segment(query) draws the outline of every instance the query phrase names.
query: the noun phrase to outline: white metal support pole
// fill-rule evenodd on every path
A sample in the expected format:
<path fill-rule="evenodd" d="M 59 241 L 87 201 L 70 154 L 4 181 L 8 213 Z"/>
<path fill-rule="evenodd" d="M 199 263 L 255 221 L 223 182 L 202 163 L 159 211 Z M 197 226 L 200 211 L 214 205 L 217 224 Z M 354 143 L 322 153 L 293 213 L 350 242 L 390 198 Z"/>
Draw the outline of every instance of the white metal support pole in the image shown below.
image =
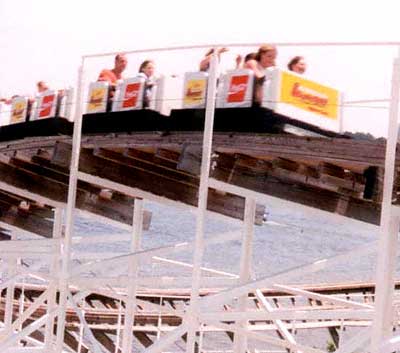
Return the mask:
<path fill-rule="evenodd" d="M 256 207 L 256 203 L 254 199 L 246 198 L 245 203 L 244 217 L 242 241 L 240 269 L 240 278 L 239 280 L 241 286 L 251 279 L 252 259 L 252 253 L 254 229 L 254 224 Z M 235 333 L 234 338 L 234 353 L 244 353 L 247 348 L 247 337 L 239 333 Z M 244 295 L 239 298 L 238 305 L 238 310 L 242 312 L 246 310 L 248 295 Z M 237 325 L 246 330 L 247 325 L 247 321 L 245 318 L 237 322 Z"/>
<path fill-rule="evenodd" d="M 24 311 L 25 295 L 25 282 L 26 281 L 22 280 L 21 287 L 21 289 L 19 301 L 19 315 L 17 316 L 21 317 L 22 316 Z M 23 327 L 22 326 L 22 321 L 18 328 L 19 331 L 21 331 Z"/>
<path fill-rule="evenodd" d="M 194 352 L 196 333 L 198 326 L 197 318 L 198 310 L 198 300 L 201 275 L 201 267 L 204 250 L 204 228 L 207 204 L 208 196 L 209 176 L 211 157 L 214 118 L 215 102 L 217 87 L 217 78 L 218 58 L 215 50 L 211 60 L 208 80 L 207 93 L 207 99 L 205 115 L 205 125 L 203 138 L 202 157 L 200 181 L 198 197 L 198 205 L 196 225 L 196 232 L 194 246 L 192 280 L 192 284 L 190 300 L 190 322 L 188 323 L 187 344 L 187 352 Z"/>
<path fill-rule="evenodd" d="M 6 302 L 4 318 L 4 322 L 6 335 L 10 334 L 12 329 L 13 307 L 16 279 L 12 279 L 7 289 L 6 296 Z M 11 258 L 7 260 L 8 268 L 8 277 L 11 278 L 15 276 L 17 272 L 17 258 Z M 15 234 L 12 233 L 11 240 L 16 240 Z"/>
<path fill-rule="evenodd" d="M 6 335 L 10 334 L 12 324 L 13 312 L 13 306 L 15 287 L 15 279 L 12 279 L 9 284 L 7 288 L 6 297 L 6 301 L 4 318 L 4 322 Z M 8 268 L 8 277 L 10 278 L 15 277 L 16 273 L 16 263 L 17 259 L 13 257 L 7 260 Z"/>
<path fill-rule="evenodd" d="M 59 268 L 60 244 L 56 243 L 58 244 L 53 245 L 53 256 L 52 261 L 50 264 L 50 274 L 52 278 L 49 284 L 49 291 L 47 303 L 47 314 L 49 314 L 55 309 L 56 303 L 57 279 Z M 53 238 L 54 239 L 60 239 L 62 235 L 62 216 L 63 210 L 58 208 L 54 210 Z M 53 332 L 55 319 L 52 317 L 46 322 L 45 331 L 45 337 L 44 342 L 46 351 L 51 351 L 51 348 L 53 340 Z"/>
<path fill-rule="evenodd" d="M 83 341 L 84 329 L 84 325 L 81 321 L 79 329 L 79 335 L 78 346 L 77 353 L 81 353 L 82 351 Z M 85 317 L 85 311 L 83 306 L 82 311 L 82 316 Z"/>
<path fill-rule="evenodd" d="M 114 353 L 118 353 L 120 345 L 120 335 L 121 331 L 122 315 L 122 300 L 119 301 L 118 316 L 117 327 L 116 332 L 116 336 L 115 349 Z"/>
<path fill-rule="evenodd" d="M 386 150 L 383 196 L 381 216 L 380 231 L 376 276 L 375 303 L 375 315 L 372 328 L 371 347 L 372 352 L 379 352 L 379 347 L 382 342 L 391 335 L 391 329 L 393 314 L 392 310 L 394 290 L 394 285 L 395 263 L 397 250 L 398 228 L 398 219 L 394 220 L 392 201 L 392 194 L 394 178 L 395 160 L 398 132 L 399 99 L 400 91 L 400 57 L 398 56 L 394 61 L 393 66 L 392 79 L 391 100 L 389 116 L 389 123 Z"/>
<path fill-rule="evenodd" d="M 162 323 L 162 311 L 163 297 L 161 294 L 159 302 L 159 307 L 157 325 L 157 335 L 156 337 L 157 341 L 160 340 L 161 335 Z"/>
<path fill-rule="evenodd" d="M 340 112 L 339 119 L 339 133 L 342 134 L 344 133 L 344 111 L 345 93 L 342 92 L 340 95 L 340 99 L 339 102 L 340 106 L 338 110 Z"/>
<path fill-rule="evenodd" d="M 202 352 L 203 350 L 204 334 L 204 326 L 202 323 L 200 326 L 199 343 L 198 341 L 199 352 Z"/>
<path fill-rule="evenodd" d="M 59 301 L 60 313 L 57 320 L 57 335 L 55 353 L 61 353 L 64 339 L 64 335 L 66 312 L 68 289 L 68 280 L 70 260 L 71 246 L 73 234 L 77 183 L 81 140 L 82 118 L 82 98 L 84 61 L 84 57 L 82 57 L 78 73 L 78 82 L 77 89 L 75 118 L 74 123 L 73 142 L 71 160 L 69 181 L 68 198 L 66 210 L 66 230 L 62 245 L 62 265 L 59 284 L 60 297 Z"/>
<path fill-rule="evenodd" d="M 134 320 L 134 315 L 136 307 L 136 298 L 137 280 L 139 268 L 138 258 L 134 257 L 130 261 L 128 267 L 128 277 L 131 278 L 127 288 L 127 295 L 125 315 L 122 348 L 122 352 L 127 353 L 132 352 L 132 345 L 133 337 L 132 332 Z M 141 248 L 141 241 L 143 218 L 143 200 L 135 197 L 133 215 L 133 236 L 131 242 L 131 253 L 136 252 Z"/>

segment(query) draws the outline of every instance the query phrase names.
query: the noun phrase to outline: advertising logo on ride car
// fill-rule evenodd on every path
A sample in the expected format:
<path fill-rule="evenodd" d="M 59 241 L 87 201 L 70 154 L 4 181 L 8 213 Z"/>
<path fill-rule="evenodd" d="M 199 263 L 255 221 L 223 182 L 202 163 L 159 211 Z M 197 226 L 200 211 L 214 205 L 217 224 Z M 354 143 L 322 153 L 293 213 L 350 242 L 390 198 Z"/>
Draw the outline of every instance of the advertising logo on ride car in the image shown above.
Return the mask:
<path fill-rule="evenodd" d="M 105 87 L 95 87 L 90 90 L 89 95 L 88 112 L 93 111 L 95 111 L 103 106 L 107 96 L 107 88 Z"/>
<path fill-rule="evenodd" d="M 289 104 L 298 108 L 318 114 L 331 119 L 338 119 L 339 91 L 335 89 L 322 85 L 310 80 L 302 78 L 297 75 L 282 71 L 281 75 L 280 102 Z"/>
<path fill-rule="evenodd" d="M 206 86 L 206 82 L 207 82 L 205 78 L 201 79 L 189 79 L 186 83 L 186 87 L 184 97 L 184 104 L 190 105 L 193 104 L 197 104 L 201 103 L 205 96 Z"/>
<path fill-rule="evenodd" d="M 39 112 L 38 117 L 41 118 L 45 118 L 50 116 L 51 114 L 52 108 L 56 98 L 55 94 L 51 94 L 42 97 L 41 104 L 39 108 Z"/>
<path fill-rule="evenodd" d="M 131 83 L 126 85 L 125 91 L 123 99 L 122 106 L 124 108 L 132 108 L 136 107 L 139 96 L 140 89 L 141 87 L 141 83 L 139 82 L 135 82 L 137 83 Z"/>
<path fill-rule="evenodd" d="M 249 76 L 250 75 L 236 75 L 231 77 L 228 93 L 227 98 L 227 102 L 230 103 L 236 103 L 243 102 L 245 99 L 246 91 L 248 86 Z"/>
<path fill-rule="evenodd" d="M 27 106 L 27 102 L 24 100 L 14 100 L 12 103 L 11 122 L 14 123 L 21 122 L 25 120 L 25 114 Z"/>

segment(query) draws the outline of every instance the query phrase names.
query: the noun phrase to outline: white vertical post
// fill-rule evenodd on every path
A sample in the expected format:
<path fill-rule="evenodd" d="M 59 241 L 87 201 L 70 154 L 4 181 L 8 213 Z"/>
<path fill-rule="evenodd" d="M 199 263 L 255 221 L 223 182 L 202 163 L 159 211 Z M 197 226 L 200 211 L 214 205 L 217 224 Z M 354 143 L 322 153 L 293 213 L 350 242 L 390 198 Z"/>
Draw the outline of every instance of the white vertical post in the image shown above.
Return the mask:
<path fill-rule="evenodd" d="M 339 132 L 340 134 L 344 133 L 344 110 L 345 94 L 342 92 L 341 91 L 339 103 L 340 104 L 339 109 Z"/>
<path fill-rule="evenodd" d="M 137 258 L 133 256 L 128 265 L 128 275 L 131 279 L 127 289 L 127 295 L 125 315 L 122 348 L 122 352 L 127 353 L 132 352 L 132 342 L 133 340 L 132 331 L 134 320 L 134 315 L 136 307 L 136 296 L 137 280 L 139 265 Z M 131 253 L 136 252 L 140 249 L 141 241 L 143 218 L 143 200 L 141 199 L 135 198 L 133 216 L 133 231 L 130 249 Z"/>
<path fill-rule="evenodd" d="M 7 335 L 11 333 L 11 329 L 13 314 L 13 307 L 15 288 L 15 279 L 10 281 L 10 282 L 7 288 L 6 297 L 4 320 L 5 331 Z M 8 266 L 8 277 L 11 278 L 15 276 L 17 272 L 17 258 L 12 257 L 6 261 Z M 13 234 L 10 240 L 15 240 L 15 235 Z"/>
<path fill-rule="evenodd" d="M 6 300 L 6 304 L 4 318 L 5 330 L 8 334 L 10 331 L 12 323 L 13 309 L 13 304 L 15 285 L 15 280 L 12 280 L 7 288 Z M 15 276 L 16 271 L 15 270 L 15 258 L 10 258 L 12 259 L 7 260 L 8 264 L 8 273 L 9 277 L 11 277 Z"/>
<path fill-rule="evenodd" d="M 79 331 L 79 335 L 78 346 L 77 353 L 81 353 L 82 351 L 83 341 L 84 329 L 84 325 L 82 321 L 80 324 Z M 85 317 L 85 311 L 83 307 L 82 310 L 82 316 Z"/>
<path fill-rule="evenodd" d="M 159 304 L 158 318 L 157 323 L 157 335 L 156 339 L 159 340 L 160 340 L 161 336 L 162 320 L 162 308 L 163 298 L 161 294 Z"/>
<path fill-rule="evenodd" d="M 82 117 L 82 95 L 84 60 L 83 56 L 81 60 L 81 65 L 78 72 L 77 99 L 74 123 L 73 142 L 71 160 L 69 180 L 68 198 L 66 210 L 66 229 L 61 251 L 62 257 L 62 266 L 60 274 L 59 287 L 60 294 L 59 305 L 61 309 L 57 321 L 57 335 L 55 353 L 61 353 L 64 337 L 64 333 L 66 312 L 68 289 L 68 283 L 67 278 L 69 274 L 70 255 L 71 249 L 71 243 L 73 235 L 76 195 L 80 151 L 81 141 Z"/>
<path fill-rule="evenodd" d="M 345 328 L 344 325 L 344 320 L 342 319 L 339 321 L 341 322 L 338 336 L 339 336 L 338 343 L 338 347 L 341 348 L 344 343 L 344 341 L 343 337 Z"/>
<path fill-rule="evenodd" d="M 122 320 L 122 300 L 120 300 L 119 303 L 118 315 L 118 319 L 116 333 L 115 352 L 113 353 L 118 353 L 120 345 L 121 324 Z"/>
<path fill-rule="evenodd" d="M 254 199 L 246 198 L 245 203 L 243 230 L 240 267 L 240 276 L 239 280 L 241 286 L 251 279 L 252 259 L 252 250 L 253 242 L 254 226 L 256 203 Z M 247 337 L 237 331 L 234 336 L 234 353 L 244 353 L 247 348 Z M 238 310 L 245 311 L 247 305 L 248 295 L 240 296 L 238 303 Z M 247 324 L 247 320 L 243 319 L 238 321 L 237 324 L 241 328 L 246 328 Z"/>
<path fill-rule="evenodd" d="M 25 281 L 23 280 L 21 284 L 21 291 L 19 301 L 19 317 L 21 317 L 22 316 L 24 311 L 25 295 L 25 289 L 24 291 L 25 285 Z M 23 328 L 23 323 L 21 322 L 18 328 L 18 329 L 20 332 Z"/>
<path fill-rule="evenodd" d="M 372 326 L 371 349 L 372 352 L 378 352 L 381 343 L 391 335 L 391 329 L 393 314 L 392 310 L 394 289 L 395 262 L 397 250 L 398 226 L 398 220 L 393 217 L 392 196 L 394 177 L 395 163 L 398 129 L 399 98 L 400 90 L 400 56 L 394 59 L 392 77 L 391 102 L 389 115 L 388 138 L 387 136 L 384 181 L 383 196 L 380 229 L 380 234 L 376 274 L 375 305 L 375 315 Z"/>
<path fill-rule="evenodd" d="M 217 78 L 218 58 L 215 49 L 211 61 L 210 70 L 208 79 L 206 108 L 205 115 L 205 125 L 203 138 L 201 172 L 198 199 L 198 205 L 196 225 L 196 230 L 193 260 L 192 283 L 190 302 L 190 322 L 188 322 L 187 345 L 187 352 L 194 352 L 195 346 L 196 331 L 198 326 L 197 320 L 198 310 L 198 300 L 201 275 L 201 267 L 204 249 L 204 228 L 207 205 L 208 196 L 209 174 L 211 157 L 214 117 L 216 91 L 217 89 Z"/>
<path fill-rule="evenodd" d="M 199 349 L 199 352 L 202 352 L 203 348 L 204 334 L 204 324 L 201 324 L 200 326 L 199 341 L 198 345 Z"/>
<path fill-rule="evenodd" d="M 59 270 L 60 244 L 53 244 L 52 250 L 53 254 L 52 261 L 50 265 L 50 275 L 52 278 L 49 284 L 49 292 L 47 302 L 47 314 L 49 315 L 55 308 L 56 304 L 57 278 Z M 53 238 L 54 239 L 60 239 L 62 235 L 62 214 L 63 210 L 57 207 L 54 211 Z M 55 319 L 52 317 L 46 322 L 45 331 L 45 337 L 44 342 L 46 351 L 51 351 L 53 332 Z"/>

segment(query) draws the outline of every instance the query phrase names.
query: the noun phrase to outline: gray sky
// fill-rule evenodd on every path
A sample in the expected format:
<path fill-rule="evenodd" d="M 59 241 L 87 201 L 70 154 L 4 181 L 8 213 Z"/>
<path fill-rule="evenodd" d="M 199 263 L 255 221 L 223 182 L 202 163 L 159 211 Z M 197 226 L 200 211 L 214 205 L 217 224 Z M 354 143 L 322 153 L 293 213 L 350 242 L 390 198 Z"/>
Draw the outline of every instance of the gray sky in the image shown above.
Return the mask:
<path fill-rule="evenodd" d="M 163 1 L 103 0 L 71 0 L 67 1 L 43 0 L 0 0 L 0 79 L 0 95 L 33 94 L 36 80 L 44 79 L 54 88 L 76 85 L 76 76 L 80 55 L 107 51 L 122 51 L 166 46 L 217 43 L 311 42 L 372 41 L 400 41 L 400 30 L 398 23 L 400 7 L 395 0 L 363 1 L 280 0 L 275 1 L 257 0 L 251 2 L 227 0 L 180 1 L 176 0 Z M 396 48 L 366 47 L 349 48 L 327 47 L 279 47 L 278 66 L 284 68 L 290 56 L 305 55 L 309 65 L 308 76 L 322 82 L 343 90 L 348 100 L 375 99 L 389 98 L 390 93 L 391 63 L 397 52 Z M 345 109 L 345 129 L 368 131 L 378 135 L 386 134 L 387 109 L 380 107 L 388 105 L 380 103 L 374 108 L 365 104 L 361 107 Z M 204 50 L 189 53 L 150 54 L 156 61 L 158 72 L 181 72 L 195 69 Z M 95 79 L 98 71 L 113 64 L 110 58 L 90 62 L 87 70 L 88 80 Z M 225 54 L 222 63 L 225 68 L 233 66 L 234 56 L 238 53 L 246 54 L 254 48 L 231 48 L 230 52 Z M 144 55 L 130 55 L 127 75 L 135 73 L 141 60 L 150 56 Z"/>

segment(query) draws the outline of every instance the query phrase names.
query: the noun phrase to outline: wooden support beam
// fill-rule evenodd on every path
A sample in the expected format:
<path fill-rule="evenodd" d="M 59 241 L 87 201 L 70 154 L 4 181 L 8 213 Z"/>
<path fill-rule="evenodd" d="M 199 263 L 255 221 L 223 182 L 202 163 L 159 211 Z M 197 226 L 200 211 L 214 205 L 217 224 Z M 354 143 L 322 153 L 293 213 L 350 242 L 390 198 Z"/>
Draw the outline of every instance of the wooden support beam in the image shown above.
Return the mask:
<path fill-rule="evenodd" d="M 180 154 L 181 153 L 170 149 L 164 148 L 157 148 L 156 155 L 157 156 L 164 159 L 177 162 L 179 161 Z"/>
<path fill-rule="evenodd" d="M 9 163 L 17 168 L 25 170 L 36 174 L 59 182 L 68 185 L 69 181 L 69 173 L 62 173 L 59 169 L 58 171 L 45 166 L 43 166 L 33 162 L 25 157 L 19 155 L 18 157 L 14 157 L 10 159 Z M 88 183 L 82 181 L 78 181 L 78 189 L 91 193 L 98 194 L 102 189 Z"/>
<path fill-rule="evenodd" d="M 167 168 L 159 165 L 142 160 L 134 159 L 127 155 L 116 152 L 110 149 L 101 148 L 94 151 L 94 155 L 107 159 L 113 160 L 124 164 L 128 166 L 144 169 L 149 172 L 168 178 L 191 184 L 197 186 L 199 183 L 199 179 L 193 176 L 186 173 L 182 173 L 174 169 Z"/>
<path fill-rule="evenodd" d="M 79 343 L 77 339 L 67 330 L 65 330 L 64 335 L 64 343 L 75 352 L 78 352 Z M 81 352 L 82 353 L 89 353 L 89 350 L 87 346 L 83 344 L 82 343 Z M 55 327 L 56 329 L 56 324 Z"/>
<path fill-rule="evenodd" d="M 12 186 L 47 198 L 57 202 L 66 202 L 68 187 L 68 176 L 53 170 L 41 166 L 19 158 L 11 158 L 2 156 L 0 163 L 0 180 Z M 78 186 L 77 195 L 77 208 L 88 212 L 126 224 L 132 225 L 132 221 L 133 199 L 121 198 L 108 200 L 100 197 L 92 192 L 100 193 L 101 189 L 90 184 L 81 182 Z M 148 229 L 151 217 L 150 213 L 146 210 L 144 220 L 144 229 Z"/>
<path fill-rule="evenodd" d="M 65 202 L 66 200 L 67 191 L 64 185 L 59 182 L 50 179 L 28 171 L 19 168 L 10 164 L 10 158 L 5 157 L 4 155 L 0 155 L 0 180 L 3 182 L 21 190 L 25 190 L 31 193 L 39 195 L 43 197 L 50 198 L 57 202 Z"/>
<path fill-rule="evenodd" d="M 338 327 L 328 327 L 328 330 L 334 344 L 337 350 L 339 347 L 339 340 Z"/>
<path fill-rule="evenodd" d="M 2 228 L 0 228 L 0 241 L 4 241 L 12 239 L 11 238 L 11 237 L 10 233 L 6 230 Z"/>
<path fill-rule="evenodd" d="M 145 161 L 150 162 L 159 166 L 165 167 L 167 168 L 176 170 L 177 161 L 173 159 L 173 151 L 169 151 L 166 149 L 157 149 L 156 153 L 145 151 L 141 149 L 137 148 L 127 148 L 124 154 L 129 157 L 136 159 Z"/>
<path fill-rule="evenodd" d="M 345 216 L 375 224 L 378 224 L 380 219 L 380 204 L 355 197 L 336 185 L 328 184 L 315 177 L 306 174 L 313 174 L 312 170 L 307 171 L 305 166 L 303 170 L 293 163 L 280 159 L 274 163 L 264 162 L 256 163 L 256 159 L 239 157 L 235 155 L 224 154 L 218 155 L 218 157 L 211 175 L 217 179 L 227 182 L 262 193 L 309 206 L 321 209 L 333 213 L 337 212 Z M 345 204 L 340 200 L 344 198 L 348 199 L 348 203 Z"/>
<path fill-rule="evenodd" d="M 118 352 L 119 353 L 121 353 L 121 349 L 120 351 L 119 347 L 117 351 L 113 340 L 104 332 L 100 330 L 92 330 L 94 336 L 100 343 L 103 346 L 111 353 Z"/>
<path fill-rule="evenodd" d="M 146 348 L 150 346 L 154 343 L 154 340 L 149 337 L 150 335 L 147 333 L 138 331 L 134 331 L 134 333 L 133 333 L 136 339 L 141 343 L 144 348 Z"/>
<path fill-rule="evenodd" d="M 44 336 L 42 332 L 38 330 L 37 330 L 33 332 L 29 335 L 29 336 L 38 341 L 44 343 Z"/>
<path fill-rule="evenodd" d="M 353 191 L 355 194 L 359 194 L 361 198 L 364 196 L 365 184 L 365 178 L 361 175 L 359 175 L 334 164 L 330 163 L 323 162 L 319 164 L 318 170 L 320 175 L 320 179 L 323 183 L 335 185 L 340 188 Z"/>
<path fill-rule="evenodd" d="M 385 150 L 384 140 L 365 141 L 335 138 L 321 138 L 280 135 L 233 134 L 216 132 L 213 138 L 214 151 L 234 154 L 235 162 L 228 172 L 215 178 L 234 183 L 239 179 L 243 181 L 236 184 L 257 191 L 269 193 L 268 183 L 272 187 L 278 185 L 271 195 L 297 202 L 297 195 L 301 203 L 324 209 L 333 212 L 343 213 L 347 216 L 374 223 L 378 222 L 379 205 L 382 183 L 378 173 L 363 176 L 363 173 L 372 168 L 382 168 Z M 134 160 L 137 168 L 141 166 L 148 171 L 158 172 L 179 179 L 182 183 L 185 178 L 195 177 L 182 171 L 179 178 L 176 173 L 179 160 L 185 160 L 179 149 L 184 146 L 195 151 L 194 156 L 199 159 L 199 147 L 201 143 L 201 133 L 173 133 L 167 136 L 160 136 L 152 132 L 142 132 L 130 134 L 88 136 L 83 138 L 83 146 L 87 144 L 96 147 L 107 146 L 107 150 L 112 150 L 117 153 L 129 148 L 122 154 Z M 53 137 L 44 139 L 32 138 L 28 141 L 18 141 L 1 145 L 0 150 L 9 153 L 13 151 L 23 150 L 30 155 L 34 149 L 43 148 L 37 156 L 32 157 L 32 162 L 47 162 L 51 155 L 51 150 L 56 143 L 57 137 Z M 56 171 L 64 162 L 64 173 L 69 166 L 70 147 L 58 163 L 53 165 L 52 169 Z M 338 195 L 344 195 L 350 199 L 346 208 Z M 223 163 L 219 161 L 213 173 L 220 174 Z M 394 200 L 400 199 L 395 189 Z M 400 164 L 400 152 L 395 161 Z M 59 137 L 65 143 L 69 138 Z M 363 197 L 374 200 L 369 202 Z M 196 168 L 190 168 L 193 173 Z M 195 179 L 189 179 L 190 184 Z"/>
<path fill-rule="evenodd" d="M 154 153 L 152 152 L 146 151 L 142 149 L 138 148 L 129 148 L 127 149 L 126 150 L 126 155 L 133 158 L 140 160 L 148 161 L 152 161 L 154 157 Z"/>
<path fill-rule="evenodd" d="M 277 158 L 273 160 L 272 165 L 275 167 L 281 168 L 287 170 L 295 172 L 300 169 L 300 164 L 292 160 L 285 158 Z"/>
<path fill-rule="evenodd" d="M 0 201 L 0 221 L 13 226 L 21 229 L 44 237 L 51 238 L 52 234 L 53 222 L 46 218 L 41 217 L 31 213 L 23 213 L 19 211 L 17 207 Z"/>
<path fill-rule="evenodd" d="M 143 169 L 129 163 L 130 161 L 123 158 L 119 159 L 115 156 L 111 160 L 109 153 L 105 154 L 104 150 L 98 151 L 83 148 L 81 151 L 80 166 L 80 171 L 90 174 L 148 192 L 191 205 L 196 206 L 197 202 L 198 186 L 190 183 L 186 179 L 183 181 L 173 178 L 169 171 L 166 176 L 156 173 L 152 170 Z M 212 211 L 236 218 L 243 219 L 244 202 L 244 198 L 229 194 L 222 195 L 214 190 L 210 188 L 209 195 L 208 209 Z M 65 164 L 65 155 L 69 156 L 71 145 L 59 143 L 55 149 L 52 162 L 55 163 Z M 178 179 L 178 173 L 174 176 Z"/>
<path fill-rule="evenodd" d="M 1 212 L 0 217 L 0 221 L 29 232 L 32 232 L 45 237 L 52 237 L 52 220 L 54 213 L 50 207 L 45 206 L 6 192 L 0 191 L 0 208 Z M 6 240 L 10 239 L 10 234 L 7 230 L 7 233 L 1 232 L 1 240 Z"/>

